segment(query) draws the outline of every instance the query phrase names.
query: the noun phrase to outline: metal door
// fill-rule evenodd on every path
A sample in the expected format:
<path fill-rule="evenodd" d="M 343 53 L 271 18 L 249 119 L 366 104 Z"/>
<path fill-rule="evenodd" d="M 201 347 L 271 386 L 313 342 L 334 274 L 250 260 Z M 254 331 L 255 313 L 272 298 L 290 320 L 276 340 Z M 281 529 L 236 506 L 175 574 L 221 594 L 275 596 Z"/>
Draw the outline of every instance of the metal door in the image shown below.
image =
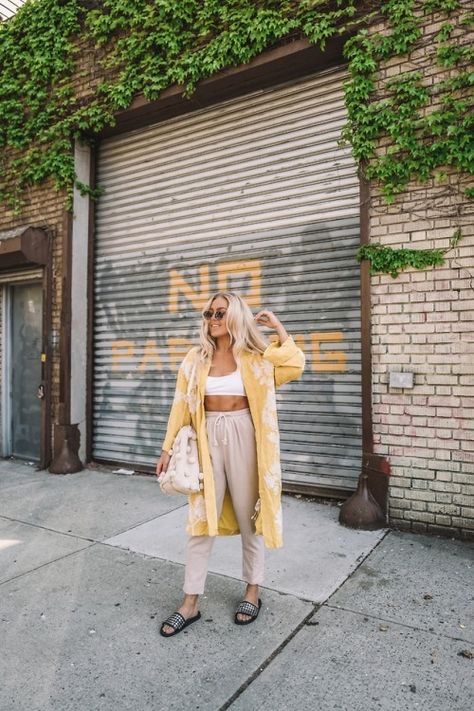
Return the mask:
<path fill-rule="evenodd" d="M 10 286 L 10 336 L 9 380 L 10 386 L 10 453 L 16 457 L 38 461 L 40 457 L 41 411 L 41 401 L 37 398 L 38 387 L 41 382 L 42 311 L 42 284 L 16 284 Z"/>

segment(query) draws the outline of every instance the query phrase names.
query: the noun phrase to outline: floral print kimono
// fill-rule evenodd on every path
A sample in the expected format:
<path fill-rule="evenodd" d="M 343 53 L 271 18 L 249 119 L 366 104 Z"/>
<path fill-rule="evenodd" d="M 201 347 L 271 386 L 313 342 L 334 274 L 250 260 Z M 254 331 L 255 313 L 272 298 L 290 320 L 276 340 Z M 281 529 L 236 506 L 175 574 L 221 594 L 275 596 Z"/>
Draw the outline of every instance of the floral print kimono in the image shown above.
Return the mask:
<path fill-rule="evenodd" d="M 262 355 L 245 351 L 239 357 L 239 366 L 255 430 L 258 469 L 259 497 L 256 507 L 255 520 L 256 533 L 263 535 L 266 548 L 282 547 L 281 476 L 278 426 L 275 387 L 300 377 L 304 367 L 304 355 L 290 335 L 282 345 L 270 344 Z M 211 363 L 201 360 L 198 346 L 188 352 L 179 369 L 175 395 L 169 418 L 163 449 L 170 452 L 176 435 L 182 426 L 191 424 L 196 432 L 201 466 L 204 477 L 204 491 L 190 496 L 187 533 L 193 536 L 208 535 L 212 536 L 238 534 L 239 530 L 228 489 L 225 495 L 221 517 L 217 518 L 213 472 L 208 445 L 204 404 L 205 386 Z"/>

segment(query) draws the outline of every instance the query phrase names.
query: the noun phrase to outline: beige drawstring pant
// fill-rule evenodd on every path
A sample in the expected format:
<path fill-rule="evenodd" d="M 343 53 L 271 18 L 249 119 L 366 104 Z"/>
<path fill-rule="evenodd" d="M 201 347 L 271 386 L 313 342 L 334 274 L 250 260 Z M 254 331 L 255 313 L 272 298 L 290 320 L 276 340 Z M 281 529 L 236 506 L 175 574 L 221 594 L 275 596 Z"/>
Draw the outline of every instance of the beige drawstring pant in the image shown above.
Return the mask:
<path fill-rule="evenodd" d="M 264 549 L 263 536 L 255 534 L 253 517 L 258 496 L 258 478 L 255 433 L 249 409 L 224 412 L 206 412 L 207 433 L 214 476 L 217 516 L 221 513 L 227 485 L 242 538 L 242 576 L 247 583 L 259 585 L 263 582 L 264 572 Z M 209 557 L 214 543 L 215 536 L 190 536 L 187 545 L 184 590 L 185 594 L 203 594 L 207 573 Z"/>

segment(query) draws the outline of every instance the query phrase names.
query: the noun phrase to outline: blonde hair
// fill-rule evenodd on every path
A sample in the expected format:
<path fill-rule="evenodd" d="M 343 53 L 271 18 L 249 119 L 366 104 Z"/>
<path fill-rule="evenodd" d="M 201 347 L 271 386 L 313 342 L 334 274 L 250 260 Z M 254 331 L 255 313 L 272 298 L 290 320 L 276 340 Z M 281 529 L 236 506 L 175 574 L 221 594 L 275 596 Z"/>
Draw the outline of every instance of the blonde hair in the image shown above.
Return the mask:
<path fill-rule="evenodd" d="M 228 304 L 226 315 L 226 324 L 234 357 L 238 358 L 244 350 L 260 354 L 264 352 L 267 346 L 267 342 L 262 335 L 255 322 L 252 312 L 247 304 L 239 295 L 229 292 L 218 292 L 209 299 L 204 310 L 209 310 L 214 300 L 220 297 L 224 298 Z M 203 319 L 200 334 L 200 351 L 202 359 L 211 359 L 216 348 L 216 342 L 210 334 L 209 321 Z"/>

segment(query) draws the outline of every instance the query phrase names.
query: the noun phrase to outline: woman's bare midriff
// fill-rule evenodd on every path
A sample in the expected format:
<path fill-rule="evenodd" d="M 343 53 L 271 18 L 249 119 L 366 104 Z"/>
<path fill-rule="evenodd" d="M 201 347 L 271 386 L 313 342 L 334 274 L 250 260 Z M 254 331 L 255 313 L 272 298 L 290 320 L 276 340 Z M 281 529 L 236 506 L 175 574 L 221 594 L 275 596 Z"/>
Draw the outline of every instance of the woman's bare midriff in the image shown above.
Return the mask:
<path fill-rule="evenodd" d="M 236 411 L 248 408 L 248 400 L 246 396 L 222 395 L 208 395 L 210 396 L 205 396 L 204 405 L 206 411 L 215 412 L 223 412 Z"/>

